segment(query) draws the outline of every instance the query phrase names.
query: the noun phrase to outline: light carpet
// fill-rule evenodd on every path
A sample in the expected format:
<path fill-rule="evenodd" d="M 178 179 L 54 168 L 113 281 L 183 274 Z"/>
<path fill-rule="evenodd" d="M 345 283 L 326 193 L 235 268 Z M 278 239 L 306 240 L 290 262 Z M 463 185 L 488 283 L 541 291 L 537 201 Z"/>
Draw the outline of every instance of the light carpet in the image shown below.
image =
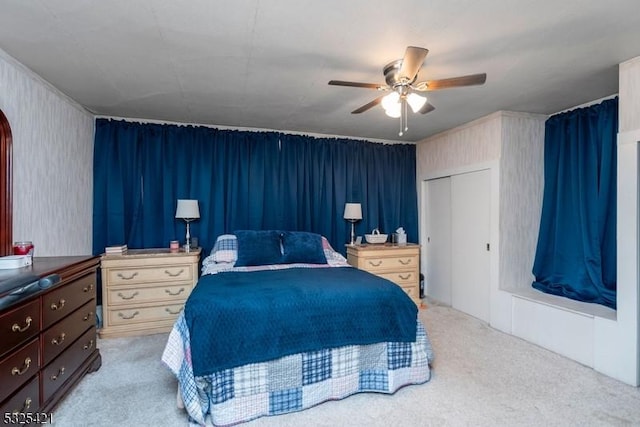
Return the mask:
<path fill-rule="evenodd" d="M 495 330 L 478 320 L 451 308 L 431 304 L 419 313 L 433 344 L 435 356 L 432 380 L 422 385 L 404 387 L 392 395 L 370 393 L 354 395 L 340 401 L 331 401 L 297 413 L 261 418 L 242 425 L 249 427 L 274 426 L 282 427 L 347 426 L 640 426 L 640 389 L 626 385 L 568 359 L 522 340 Z M 100 370 L 85 377 L 54 412 L 54 426 L 184 426 L 188 424 L 185 412 L 176 408 L 176 380 L 160 359 L 167 337 L 167 333 L 142 337 L 99 340 L 103 363 Z"/>

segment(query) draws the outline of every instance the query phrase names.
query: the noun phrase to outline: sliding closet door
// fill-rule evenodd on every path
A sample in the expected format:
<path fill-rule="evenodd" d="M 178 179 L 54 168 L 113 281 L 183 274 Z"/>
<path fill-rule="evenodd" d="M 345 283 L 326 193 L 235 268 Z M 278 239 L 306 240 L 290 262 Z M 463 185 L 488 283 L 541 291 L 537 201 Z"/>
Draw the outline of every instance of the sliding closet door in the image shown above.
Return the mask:
<path fill-rule="evenodd" d="M 480 171 L 451 176 L 451 284 L 452 306 L 475 317 L 488 322 L 490 314 L 490 249 L 489 245 L 490 237 L 490 170 Z"/>
<path fill-rule="evenodd" d="M 424 195 L 426 214 L 425 222 L 426 242 L 423 246 L 425 253 L 425 295 L 447 305 L 451 305 L 451 216 L 451 181 L 449 177 L 427 180 Z"/>

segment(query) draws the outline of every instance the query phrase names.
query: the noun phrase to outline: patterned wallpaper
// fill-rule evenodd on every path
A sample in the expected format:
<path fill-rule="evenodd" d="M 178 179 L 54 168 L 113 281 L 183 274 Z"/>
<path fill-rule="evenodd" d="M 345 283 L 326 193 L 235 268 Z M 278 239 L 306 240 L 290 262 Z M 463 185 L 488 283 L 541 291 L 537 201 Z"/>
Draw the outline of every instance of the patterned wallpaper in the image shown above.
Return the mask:
<path fill-rule="evenodd" d="M 544 162 L 544 127 L 546 116 L 508 113 L 503 117 L 502 136 L 502 149 L 500 163 L 500 269 L 500 289 L 519 288 L 529 288 L 535 276 L 531 273 L 537 244 L 542 203 Z"/>
<path fill-rule="evenodd" d="M 13 138 L 13 240 L 30 240 L 34 243 L 36 256 L 78 255 L 91 254 L 92 228 L 93 142 L 94 122 L 93 115 L 68 98 L 0 49 L 0 107 L 9 120 Z"/>

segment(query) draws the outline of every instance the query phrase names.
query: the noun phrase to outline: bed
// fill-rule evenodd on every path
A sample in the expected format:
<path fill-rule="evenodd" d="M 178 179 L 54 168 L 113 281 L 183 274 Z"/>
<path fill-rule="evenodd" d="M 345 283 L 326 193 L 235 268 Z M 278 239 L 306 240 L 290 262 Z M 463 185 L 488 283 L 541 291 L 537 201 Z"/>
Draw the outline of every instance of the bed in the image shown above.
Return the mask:
<path fill-rule="evenodd" d="M 387 280 L 349 266 L 344 257 L 335 251 L 324 237 L 313 233 L 269 230 L 239 230 L 218 237 L 210 255 L 203 260 L 202 275 L 188 299 L 169 336 L 161 359 L 178 379 L 178 402 L 187 410 L 189 425 L 232 425 L 264 416 L 284 414 L 309 408 L 326 401 L 342 399 L 355 393 L 376 392 L 391 394 L 406 385 L 424 383 L 430 380 L 433 354 L 429 338 L 417 315 L 417 307 L 401 288 Z"/>

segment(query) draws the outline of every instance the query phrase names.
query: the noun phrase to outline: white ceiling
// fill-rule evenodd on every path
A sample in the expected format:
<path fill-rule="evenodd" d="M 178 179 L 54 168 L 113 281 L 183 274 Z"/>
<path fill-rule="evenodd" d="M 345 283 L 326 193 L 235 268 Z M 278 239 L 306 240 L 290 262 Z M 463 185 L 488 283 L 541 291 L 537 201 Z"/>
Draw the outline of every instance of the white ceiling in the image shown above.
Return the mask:
<path fill-rule="evenodd" d="M 640 3 L 636 0 L 587 1 L 583 0 L 396 0 L 392 2 L 353 0 L 234 0 L 117 0 L 97 1 L 59 0 L 0 0 L 0 48 L 97 115 L 346 136 L 372 139 L 416 141 L 499 110 L 549 114 L 617 93 L 619 63 L 640 55 Z M 429 80 L 487 72 L 485 85 L 426 92 L 436 111 L 409 116 L 409 130 L 402 138 L 398 137 L 399 120 L 385 116 L 380 105 L 358 116 L 349 113 L 379 95 L 375 90 L 327 85 L 331 79 L 384 84 L 383 65 L 402 57 L 407 45 L 421 46 L 430 50 L 417 80 Z"/>

